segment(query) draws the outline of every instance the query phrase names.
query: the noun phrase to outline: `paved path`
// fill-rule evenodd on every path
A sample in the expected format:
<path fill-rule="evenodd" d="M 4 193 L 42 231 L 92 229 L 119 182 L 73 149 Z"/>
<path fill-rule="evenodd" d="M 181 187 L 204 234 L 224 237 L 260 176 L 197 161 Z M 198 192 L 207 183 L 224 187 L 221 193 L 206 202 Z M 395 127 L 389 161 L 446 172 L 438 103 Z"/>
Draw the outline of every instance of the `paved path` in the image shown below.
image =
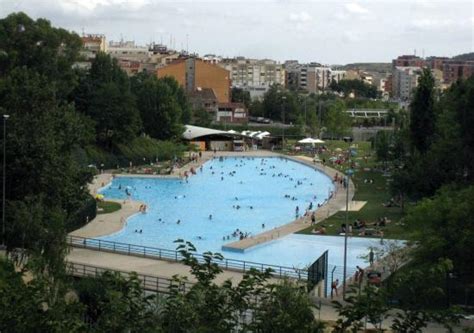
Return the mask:
<path fill-rule="evenodd" d="M 81 264 L 96 266 L 108 269 L 135 272 L 139 274 L 170 278 L 176 275 L 188 277 L 189 281 L 196 282 L 196 279 L 191 275 L 189 267 L 181 263 L 131 256 L 93 250 L 77 248 L 72 247 L 70 252 L 67 256 L 66 261 Z M 242 280 L 243 274 L 242 272 L 228 270 L 224 270 L 221 274 L 217 276 L 215 282 L 220 285 L 226 280 L 230 279 L 233 283 L 237 283 Z M 277 281 L 276 279 L 270 279 L 271 283 Z"/>

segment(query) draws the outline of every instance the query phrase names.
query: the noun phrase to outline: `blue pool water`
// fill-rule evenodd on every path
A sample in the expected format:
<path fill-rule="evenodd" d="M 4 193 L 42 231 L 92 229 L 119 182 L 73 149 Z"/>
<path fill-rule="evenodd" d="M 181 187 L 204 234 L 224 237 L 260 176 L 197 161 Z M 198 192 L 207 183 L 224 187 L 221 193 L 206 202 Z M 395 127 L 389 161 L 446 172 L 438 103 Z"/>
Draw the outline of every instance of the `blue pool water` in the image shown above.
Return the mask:
<path fill-rule="evenodd" d="M 214 159 L 204 164 L 202 170 L 197 169 L 197 175 L 190 177 L 188 181 L 176 179 L 121 177 L 115 178 L 112 183 L 100 192 L 107 198 L 123 199 L 127 197 L 125 190 L 130 191 L 132 199 L 145 202 L 149 208 L 146 214 L 139 213 L 129 218 L 126 227 L 117 233 L 100 238 L 106 240 L 169 249 L 176 249 L 173 241 L 179 238 L 193 242 L 200 253 L 207 251 L 220 252 L 227 258 L 237 259 L 291 267 L 303 267 L 311 263 L 321 255 L 325 250 L 329 250 L 329 260 L 331 265 L 342 265 L 343 245 L 343 237 L 303 235 L 289 235 L 280 239 L 247 250 L 243 253 L 223 251 L 221 246 L 239 239 L 231 235 L 236 229 L 254 235 L 295 220 L 295 207 L 299 207 L 300 215 L 312 203 L 313 207 L 323 203 L 334 188 L 331 179 L 322 173 L 302 164 L 281 158 L 227 158 L 222 161 Z M 354 267 L 364 263 L 357 256 L 367 253 L 367 248 L 375 244 L 375 240 L 354 238 L 349 240 L 348 266 Z M 134 232 L 142 229 L 142 233 Z"/>

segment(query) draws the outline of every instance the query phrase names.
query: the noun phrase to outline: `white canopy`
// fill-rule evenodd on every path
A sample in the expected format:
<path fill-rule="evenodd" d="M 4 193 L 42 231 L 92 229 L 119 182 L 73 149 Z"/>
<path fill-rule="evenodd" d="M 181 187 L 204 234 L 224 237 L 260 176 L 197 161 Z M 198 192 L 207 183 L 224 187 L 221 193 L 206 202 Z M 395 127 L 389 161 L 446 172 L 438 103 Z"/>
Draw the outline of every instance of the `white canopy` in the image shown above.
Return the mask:
<path fill-rule="evenodd" d="M 226 135 L 231 137 L 240 136 L 242 136 L 240 134 L 236 133 L 235 134 L 224 131 L 201 127 L 189 125 L 185 125 L 185 131 L 182 135 L 183 138 L 187 140 L 192 140 L 199 137 L 210 135 Z"/>
<path fill-rule="evenodd" d="M 324 141 L 323 140 L 310 138 L 307 138 L 303 139 L 297 142 L 302 143 L 306 143 L 313 144 L 320 143 L 324 143 Z"/>

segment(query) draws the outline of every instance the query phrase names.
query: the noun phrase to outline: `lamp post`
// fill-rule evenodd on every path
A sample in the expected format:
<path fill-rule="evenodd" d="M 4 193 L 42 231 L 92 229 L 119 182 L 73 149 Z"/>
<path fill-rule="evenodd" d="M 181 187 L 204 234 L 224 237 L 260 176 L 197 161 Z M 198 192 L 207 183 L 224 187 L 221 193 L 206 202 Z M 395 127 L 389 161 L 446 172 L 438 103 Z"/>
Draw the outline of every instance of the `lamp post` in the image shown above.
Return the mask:
<path fill-rule="evenodd" d="M 345 226 L 346 224 L 344 235 L 344 256 L 343 277 L 343 298 L 345 301 L 346 291 L 346 286 L 347 264 L 347 251 L 348 229 L 348 216 L 349 196 L 349 192 L 350 178 L 353 173 L 353 169 L 348 169 L 346 172 L 347 177 L 346 186 L 346 205 Z"/>
<path fill-rule="evenodd" d="M 282 149 L 283 151 L 285 140 L 285 104 L 286 96 L 282 96 L 282 131 Z"/>
<path fill-rule="evenodd" d="M 3 134 L 3 173 L 2 204 L 2 243 L 0 247 L 5 248 L 6 235 L 5 234 L 5 211 L 6 181 L 6 123 L 9 117 L 9 115 L 5 114 L 3 116 L 3 123 L 4 127 Z"/>

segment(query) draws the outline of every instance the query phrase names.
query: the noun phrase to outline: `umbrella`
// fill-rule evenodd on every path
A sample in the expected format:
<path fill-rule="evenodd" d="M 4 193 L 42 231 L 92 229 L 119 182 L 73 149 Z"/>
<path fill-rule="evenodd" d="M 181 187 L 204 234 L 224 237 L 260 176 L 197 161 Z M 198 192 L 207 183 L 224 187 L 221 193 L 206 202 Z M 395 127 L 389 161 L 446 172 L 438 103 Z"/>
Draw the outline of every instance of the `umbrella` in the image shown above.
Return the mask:
<path fill-rule="evenodd" d="M 318 139 L 308 138 L 304 138 L 306 139 L 299 140 L 298 143 L 311 143 L 309 144 L 321 143 L 318 141 L 322 141 Z"/>
<path fill-rule="evenodd" d="M 336 148 L 335 151 L 338 152 L 342 152 L 342 149 L 340 148 Z"/>

